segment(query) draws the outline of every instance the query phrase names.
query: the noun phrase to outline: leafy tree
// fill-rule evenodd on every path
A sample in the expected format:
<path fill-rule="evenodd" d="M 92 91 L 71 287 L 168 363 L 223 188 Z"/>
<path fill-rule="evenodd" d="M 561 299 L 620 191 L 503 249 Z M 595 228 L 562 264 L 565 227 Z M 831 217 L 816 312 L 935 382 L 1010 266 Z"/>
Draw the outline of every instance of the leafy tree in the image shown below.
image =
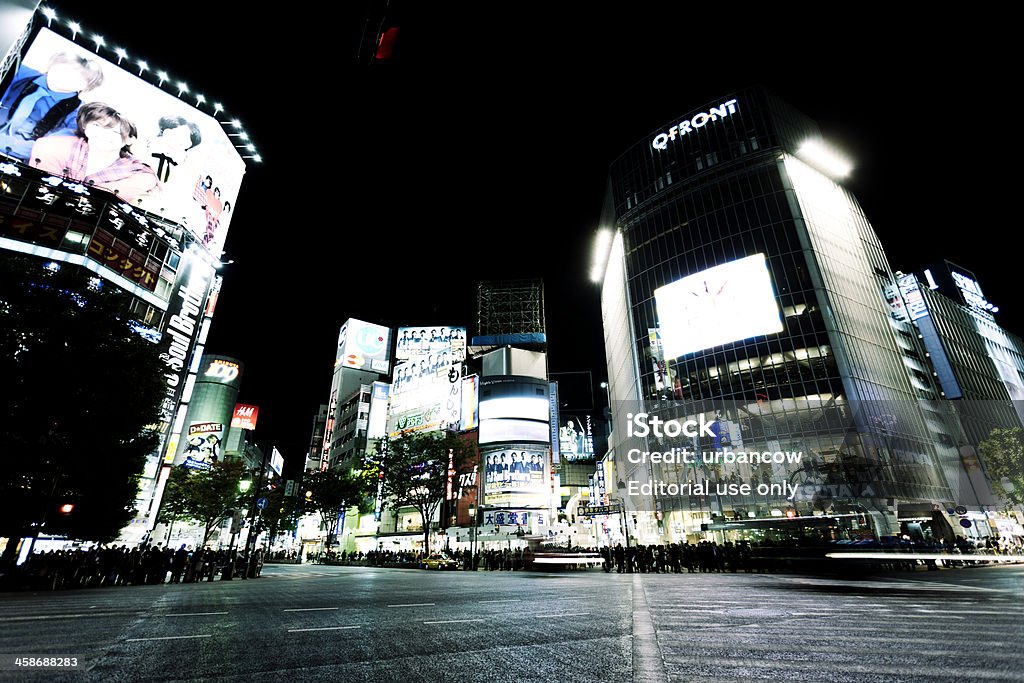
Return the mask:
<path fill-rule="evenodd" d="M 430 521 L 446 495 L 450 475 L 456 480 L 460 474 L 471 471 L 475 455 L 475 444 L 456 435 L 446 432 L 418 433 L 414 432 L 389 442 L 383 465 L 383 479 L 382 494 L 387 503 L 396 508 L 410 506 L 418 510 L 423 520 L 424 552 L 429 554 Z"/>
<path fill-rule="evenodd" d="M 159 511 L 156 520 L 161 523 L 169 523 L 168 537 L 175 522 L 191 520 L 187 507 L 188 501 L 188 488 L 190 481 L 191 471 L 182 467 L 173 468 L 166 483 Z"/>
<path fill-rule="evenodd" d="M 294 528 L 297 520 L 297 500 L 295 496 L 285 496 L 285 486 L 279 482 L 277 486 L 266 494 L 268 504 L 261 512 L 261 525 L 267 529 L 271 540 L 275 538 L 279 532 Z"/>
<path fill-rule="evenodd" d="M 978 446 L 989 479 L 996 494 L 1000 496 L 1010 505 L 1024 505 L 1024 431 L 1020 428 L 997 428 L 992 430 L 988 438 Z"/>
<path fill-rule="evenodd" d="M 0 481 L 0 536 L 17 539 L 40 531 L 104 543 L 113 540 L 134 515 L 134 502 L 146 456 L 156 448 L 158 438 L 151 428 L 157 421 L 165 368 L 156 346 L 132 330 L 125 312 L 131 298 L 117 288 L 73 266 L 45 267 L 41 260 L 3 254 L 0 258 L 0 374 L 4 385 L 0 395 L 0 439 L 5 453 Z M 4 561 L 14 560 L 15 541 L 5 549 Z M 60 512 L 62 504 L 74 504 L 71 514 Z"/>
<path fill-rule="evenodd" d="M 317 512 L 321 518 L 322 525 L 327 531 L 327 547 L 328 551 L 337 535 L 339 521 L 345 511 L 354 506 L 363 506 L 372 489 L 370 485 L 371 479 L 364 470 L 354 471 L 344 466 L 336 466 L 323 471 L 307 472 L 303 481 L 303 491 L 307 492 L 305 510 Z"/>
<path fill-rule="evenodd" d="M 238 504 L 240 499 L 238 487 L 241 478 L 246 469 L 244 463 L 240 460 L 215 462 L 209 470 L 190 470 L 179 467 L 173 471 L 166 487 L 161 505 L 161 516 L 166 505 L 170 510 L 178 511 L 179 519 L 188 519 L 197 522 L 204 530 L 202 546 L 206 545 L 213 530 L 224 521 Z"/>

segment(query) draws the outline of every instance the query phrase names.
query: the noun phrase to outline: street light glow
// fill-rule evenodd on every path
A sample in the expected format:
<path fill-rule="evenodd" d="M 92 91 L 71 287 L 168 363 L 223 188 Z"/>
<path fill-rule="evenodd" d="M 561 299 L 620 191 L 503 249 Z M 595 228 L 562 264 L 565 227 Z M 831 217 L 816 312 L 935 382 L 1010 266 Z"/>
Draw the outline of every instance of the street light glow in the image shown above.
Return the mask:
<path fill-rule="evenodd" d="M 603 278 L 604 273 L 612 238 L 612 231 L 606 228 L 598 231 L 595 239 L 592 260 L 592 267 L 590 275 L 590 280 L 595 283 L 600 282 Z"/>
<path fill-rule="evenodd" d="M 853 165 L 849 160 L 836 150 L 828 145 L 823 140 L 811 139 L 804 142 L 797 151 L 797 156 L 807 163 L 834 179 L 840 179 L 845 177 L 852 171 Z"/>

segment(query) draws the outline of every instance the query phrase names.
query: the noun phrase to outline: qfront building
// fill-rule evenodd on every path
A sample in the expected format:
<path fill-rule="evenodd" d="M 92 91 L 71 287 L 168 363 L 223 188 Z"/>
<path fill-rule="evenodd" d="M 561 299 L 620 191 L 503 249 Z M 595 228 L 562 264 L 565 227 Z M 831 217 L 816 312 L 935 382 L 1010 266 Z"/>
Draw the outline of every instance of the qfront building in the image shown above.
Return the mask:
<path fill-rule="evenodd" d="M 600 286 L 614 428 L 607 462 L 613 503 L 624 505 L 630 538 L 640 543 L 782 537 L 790 530 L 822 541 L 903 535 L 950 541 L 965 532 L 955 513 L 978 501 L 968 493 L 957 430 L 916 328 L 906 318 L 892 315 L 891 294 L 900 288 L 876 234 L 858 203 L 841 182 L 850 165 L 829 149 L 815 123 L 764 89 L 753 88 L 724 96 L 651 132 L 612 163 L 592 277 Z M 676 430 L 658 430 L 657 421 L 675 424 Z"/>

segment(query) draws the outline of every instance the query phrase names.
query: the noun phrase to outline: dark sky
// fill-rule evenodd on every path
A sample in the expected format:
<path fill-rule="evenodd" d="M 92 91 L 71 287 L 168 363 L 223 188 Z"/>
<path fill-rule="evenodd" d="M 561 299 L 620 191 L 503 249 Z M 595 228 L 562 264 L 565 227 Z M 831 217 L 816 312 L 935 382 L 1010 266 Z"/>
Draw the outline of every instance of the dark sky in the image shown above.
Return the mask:
<path fill-rule="evenodd" d="M 847 182 L 886 246 L 894 269 L 910 270 L 944 256 L 975 272 L 1004 325 L 1024 332 L 1024 317 L 1014 302 L 1020 265 L 1012 203 L 1018 193 L 1011 164 L 1021 150 L 1010 94 L 1013 39 L 998 21 L 895 10 L 890 6 L 807 4 L 802 10 L 746 9 L 733 3 L 632 3 L 617 12 L 597 11 L 593 3 L 514 3 L 499 11 L 493 3 L 422 3 L 395 13 L 401 27 L 393 61 L 366 67 L 354 59 L 362 26 L 362 2 L 320 12 L 295 2 L 265 11 L 250 3 L 214 3 L 147 16 L 139 3 L 109 2 L 93 17 L 85 5 L 63 3 L 83 26 L 224 103 L 227 115 L 240 118 L 265 160 L 246 173 L 226 247 L 230 264 L 207 348 L 246 362 L 241 400 L 261 406 L 258 438 L 276 442 L 290 463 L 302 459 L 315 407 L 327 400 L 338 327 L 349 316 L 390 325 L 462 324 L 474 331 L 475 281 L 540 276 L 546 281 L 551 370 L 593 370 L 597 381 L 605 375 L 597 290 L 588 281 L 590 253 L 609 161 L 668 121 L 740 86 L 763 83 L 818 121 L 829 139 L 857 166 Z"/>

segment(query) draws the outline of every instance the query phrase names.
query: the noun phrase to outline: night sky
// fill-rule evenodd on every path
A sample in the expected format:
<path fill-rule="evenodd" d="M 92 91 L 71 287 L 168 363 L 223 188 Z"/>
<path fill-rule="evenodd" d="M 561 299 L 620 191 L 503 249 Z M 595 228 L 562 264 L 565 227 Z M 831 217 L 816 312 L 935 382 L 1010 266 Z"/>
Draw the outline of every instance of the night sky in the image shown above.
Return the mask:
<path fill-rule="evenodd" d="M 1011 203 L 1017 197 L 1013 166 L 1021 145 L 1006 85 L 1015 81 L 1009 23 L 856 5 L 842 10 L 817 4 L 787 14 L 733 4 L 657 4 L 598 14 L 588 2 L 553 11 L 551 3 L 513 4 L 500 11 L 487 2 L 401 12 L 394 59 L 367 67 L 354 59 L 362 28 L 363 2 L 321 12 L 296 2 L 265 12 L 248 3 L 210 3 L 142 16 L 137 3 L 104 2 L 102 14 L 85 15 L 89 7 L 67 2 L 50 5 L 120 47 L 225 105 L 221 120 L 239 117 L 265 162 L 249 166 L 228 237 L 224 286 L 207 348 L 246 363 L 240 401 L 261 406 L 257 440 L 276 443 L 292 468 L 303 460 L 316 407 L 327 402 L 338 328 L 349 317 L 391 325 L 464 325 L 475 332 L 475 282 L 482 279 L 545 278 L 551 371 L 592 370 L 597 382 L 605 375 L 598 291 L 588 280 L 592 236 L 597 226 L 609 163 L 629 146 L 684 113 L 742 86 L 763 83 L 820 123 L 827 138 L 855 162 L 848 182 L 887 249 L 893 269 L 909 271 L 944 256 L 975 272 L 1002 325 L 1024 333 L 1024 313 L 1015 300 L 1019 259 Z"/>

